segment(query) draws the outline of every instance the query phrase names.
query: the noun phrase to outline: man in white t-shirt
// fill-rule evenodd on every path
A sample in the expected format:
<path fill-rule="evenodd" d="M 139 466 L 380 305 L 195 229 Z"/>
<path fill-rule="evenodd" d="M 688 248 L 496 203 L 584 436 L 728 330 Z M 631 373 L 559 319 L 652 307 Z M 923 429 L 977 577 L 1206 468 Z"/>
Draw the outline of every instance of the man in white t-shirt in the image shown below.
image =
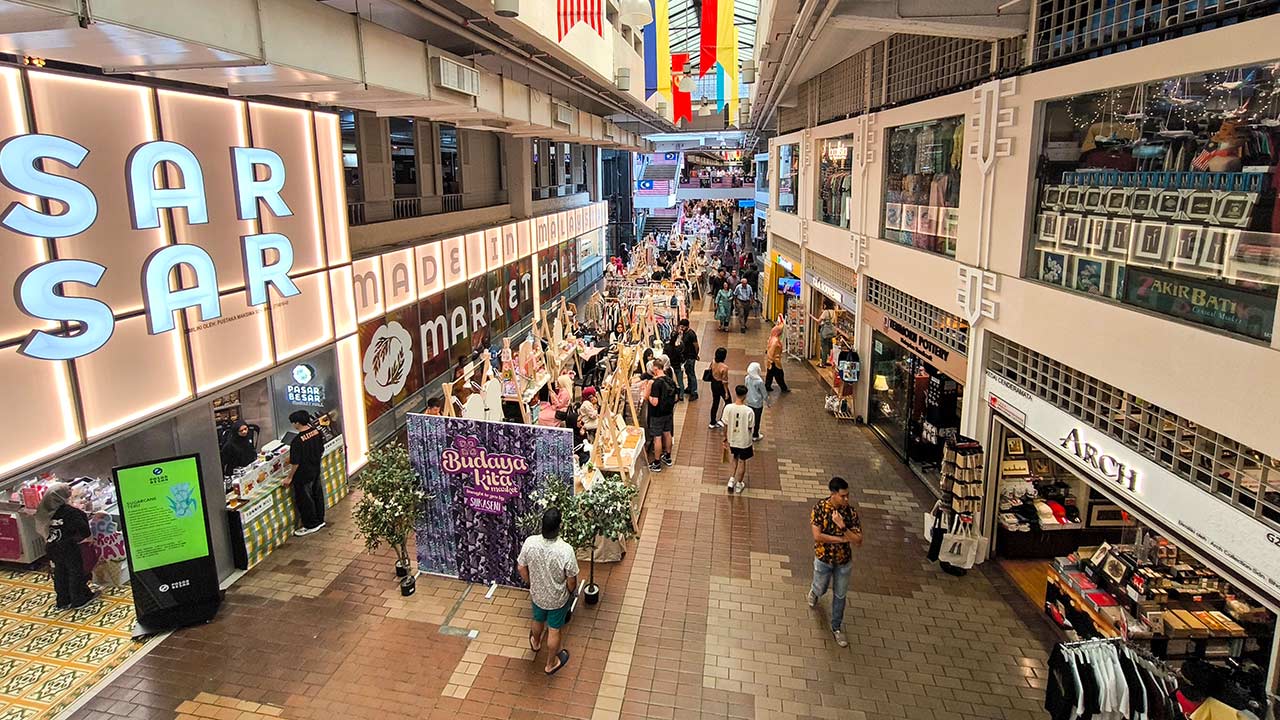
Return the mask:
<path fill-rule="evenodd" d="M 544 670 L 548 676 L 558 672 L 569 660 L 569 652 L 561 648 L 561 629 L 567 621 L 571 601 L 576 591 L 579 568 L 573 548 L 559 537 L 562 520 L 560 510 L 550 507 L 542 514 L 542 535 L 533 535 L 526 539 L 517 558 L 519 576 L 529 585 L 532 608 L 532 622 L 529 641 L 535 656 L 541 650 L 544 633 L 549 653 Z"/>
<path fill-rule="evenodd" d="M 722 414 L 722 422 L 726 429 L 724 444 L 731 451 L 733 462 L 733 470 L 726 487 L 727 491 L 742 493 L 745 487 L 745 476 L 747 461 L 753 457 L 753 436 L 755 417 L 753 409 L 745 404 L 748 388 L 741 384 L 736 386 L 734 403 L 725 407 Z"/>

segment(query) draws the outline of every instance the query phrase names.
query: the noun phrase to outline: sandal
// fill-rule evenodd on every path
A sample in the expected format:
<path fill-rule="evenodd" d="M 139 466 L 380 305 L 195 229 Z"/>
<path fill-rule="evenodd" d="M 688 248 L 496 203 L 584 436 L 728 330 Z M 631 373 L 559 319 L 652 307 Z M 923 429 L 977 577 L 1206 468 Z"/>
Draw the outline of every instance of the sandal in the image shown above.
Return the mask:
<path fill-rule="evenodd" d="M 541 649 L 540 645 L 535 645 L 535 639 L 534 635 L 530 632 L 529 639 L 529 645 L 531 649 L 536 655 Z"/>
<path fill-rule="evenodd" d="M 552 669 L 543 671 L 549 676 L 555 674 L 567 664 L 569 658 L 569 654 L 568 650 L 563 649 L 557 654 L 558 664 Z"/>

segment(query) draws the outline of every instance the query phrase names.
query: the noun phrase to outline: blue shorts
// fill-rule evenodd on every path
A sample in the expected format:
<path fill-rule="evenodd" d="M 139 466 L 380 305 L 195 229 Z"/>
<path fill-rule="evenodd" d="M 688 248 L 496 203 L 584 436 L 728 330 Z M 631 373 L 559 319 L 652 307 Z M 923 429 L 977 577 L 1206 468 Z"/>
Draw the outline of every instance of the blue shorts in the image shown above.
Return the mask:
<path fill-rule="evenodd" d="M 540 607 L 535 603 L 531 602 L 532 612 L 532 618 L 534 622 L 545 623 L 552 629 L 560 629 L 567 622 L 569 611 L 572 601 L 572 599 L 559 609 L 551 610 L 547 610 Z"/>

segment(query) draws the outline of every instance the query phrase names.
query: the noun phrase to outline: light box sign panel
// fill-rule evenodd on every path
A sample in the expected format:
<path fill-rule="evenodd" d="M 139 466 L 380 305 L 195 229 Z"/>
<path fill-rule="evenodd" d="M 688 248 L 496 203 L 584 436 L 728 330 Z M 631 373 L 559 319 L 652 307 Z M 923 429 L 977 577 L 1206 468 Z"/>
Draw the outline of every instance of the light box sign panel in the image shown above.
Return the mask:
<path fill-rule="evenodd" d="M 0 343 L 16 345 L 21 355 L 45 362 L 75 361 L 78 369 L 102 352 L 114 357 L 152 357 L 162 344 L 164 363 L 146 368 L 146 399 L 89 388 L 84 372 L 75 374 L 80 413 L 73 402 L 60 410 L 70 417 L 83 416 L 90 435 L 174 406 L 200 393 L 261 369 L 263 345 L 273 348 L 272 363 L 334 338 L 334 312 L 327 272 L 350 264 L 339 177 L 319 177 L 342 171 L 336 119 L 316 112 L 47 71 L 0 67 L 0 107 L 10 108 L 0 123 L 0 274 L 15 302 L 0 310 Z M 221 369 L 198 357 L 188 334 L 216 328 L 219 344 L 249 348 L 246 358 Z M 284 302 L 292 309 L 324 316 L 304 329 L 280 327 L 296 313 L 275 311 Z M 23 449 L 0 447 L 0 468 L 10 468 Z M 136 362 L 111 381 L 126 385 L 140 373 Z"/>

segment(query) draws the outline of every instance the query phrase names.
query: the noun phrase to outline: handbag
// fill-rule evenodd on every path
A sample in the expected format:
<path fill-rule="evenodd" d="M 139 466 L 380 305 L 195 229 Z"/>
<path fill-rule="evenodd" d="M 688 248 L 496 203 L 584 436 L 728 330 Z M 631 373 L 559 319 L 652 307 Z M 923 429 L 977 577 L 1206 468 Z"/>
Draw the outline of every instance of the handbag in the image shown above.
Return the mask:
<path fill-rule="evenodd" d="M 824 320 L 819 326 L 818 330 L 820 338 L 824 340 L 832 339 L 836 334 L 834 324 L 828 320 Z"/>
<path fill-rule="evenodd" d="M 711 367 L 706 367 L 702 375 L 702 380 L 709 383 L 713 381 L 713 377 Z"/>
<path fill-rule="evenodd" d="M 939 562 L 949 564 L 955 567 L 965 569 L 972 568 L 976 560 L 978 548 L 978 542 L 972 531 L 972 521 L 957 515 L 950 530 L 943 536 L 938 557 Z"/>

